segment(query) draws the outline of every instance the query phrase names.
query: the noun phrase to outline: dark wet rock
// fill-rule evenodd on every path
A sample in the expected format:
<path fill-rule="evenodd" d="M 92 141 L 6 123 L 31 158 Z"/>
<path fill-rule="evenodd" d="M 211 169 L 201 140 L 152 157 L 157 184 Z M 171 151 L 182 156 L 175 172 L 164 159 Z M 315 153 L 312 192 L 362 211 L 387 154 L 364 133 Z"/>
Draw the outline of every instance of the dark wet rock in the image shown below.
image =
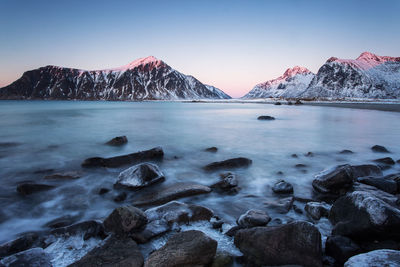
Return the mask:
<path fill-rule="evenodd" d="M 176 201 L 172 201 L 168 203 L 161 206 L 149 209 L 145 211 L 148 222 L 145 227 L 142 231 L 133 233 L 132 236 L 137 242 L 142 243 L 146 243 L 151 239 L 171 230 L 174 223 L 181 224 L 186 224 L 197 221 L 209 221 L 213 215 L 213 211 L 205 207 L 191 204 L 187 204 L 180 202 Z"/>
<path fill-rule="evenodd" d="M 294 211 L 299 214 L 303 214 L 303 210 L 299 207 L 297 205 L 293 204 L 293 206 L 292 206 Z"/>
<path fill-rule="evenodd" d="M 381 249 L 389 249 L 400 250 L 400 243 L 399 241 L 391 240 L 387 239 L 389 240 L 377 240 L 362 242 L 361 241 L 359 245 L 364 252 Z"/>
<path fill-rule="evenodd" d="M 38 192 L 47 191 L 52 189 L 56 187 L 54 186 L 45 184 L 27 183 L 22 183 L 24 184 L 19 184 L 17 187 L 17 192 L 22 195 L 24 196 L 32 194 Z"/>
<path fill-rule="evenodd" d="M 360 191 L 365 192 L 389 204 L 389 205 L 397 207 L 399 202 L 399 200 L 396 196 L 376 188 L 376 187 L 361 183 L 355 182 L 353 186 L 353 191 Z"/>
<path fill-rule="evenodd" d="M 296 164 L 295 167 L 298 168 L 305 168 L 308 166 L 304 164 Z"/>
<path fill-rule="evenodd" d="M 292 154 L 291 157 L 294 158 L 298 158 L 298 155 L 296 154 Z"/>
<path fill-rule="evenodd" d="M 230 229 L 225 232 L 225 235 L 232 237 L 234 237 L 237 232 L 241 229 L 243 228 L 241 227 L 236 225 L 236 226 L 231 227 Z"/>
<path fill-rule="evenodd" d="M 256 119 L 261 120 L 275 120 L 275 118 L 271 116 L 265 116 L 267 115 L 263 116 L 260 116 Z"/>
<path fill-rule="evenodd" d="M 331 208 L 329 218 L 334 226 L 332 232 L 335 235 L 341 235 L 349 237 L 355 240 L 367 240 L 375 238 L 377 240 L 381 240 L 387 238 L 391 238 L 400 239 L 400 211 L 397 207 L 393 206 L 372 194 L 372 193 L 364 191 L 355 191 L 337 199 Z"/>
<path fill-rule="evenodd" d="M 129 238 L 121 239 L 111 235 L 96 247 L 86 254 L 86 255 L 76 262 L 68 266 L 71 267 L 86 267 L 109 266 L 118 266 L 141 267 L 144 261 L 143 257 L 137 245 L 133 240 Z"/>
<path fill-rule="evenodd" d="M 284 214 L 288 212 L 292 207 L 294 199 L 293 197 L 289 197 L 285 198 L 282 198 L 275 201 L 270 201 L 263 203 L 265 204 L 267 209 L 273 209 L 278 212 Z"/>
<path fill-rule="evenodd" d="M 238 180 L 235 173 L 230 172 L 226 172 L 228 173 L 224 173 L 220 174 L 220 181 L 212 185 L 211 184 L 211 188 L 215 188 L 220 190 L 228 192 L 237 193 Z"/>
<path fill-rule="evenodd" d="M 128 140 L 126 136 L 120 136 L 116 137 L 112 139 L 105 143 L 108 145 L 115 146 L 120 146 L 125 144 L 129 141 Z"/>
<path fill-rule="evenodd" d="M 74 216 L 70 215 L 65 215 L 50 221 L 45 224 L 45 227 L 54 228 L 58 228 L 63 227 L 74 224 L 76 222 L 80 219 L 81 215 Z"/>
<path fill-rule="evenodd" d="M 281 171 L 279 171 L 275 174 L 279 175 L 283 175 L 284 173 Z"/>
<path fill-rule="evenodd" d="M 164 246 L 151 254 L 145 263 L 144 267 L 162 266 L 166 267 L 181 266 L 206 266 L 212 262 L 216 254 L 217 242 L 200 231 L 193 230 L 187 231 L 176 234 L 170 238 Z"/>
<path fill-rule="evenodd" d="M 211 263 L 211 267 L 228 267 L 232 266 L 233 262 L 233 256 L 225 252 L 218 252 L 214 259 L 212 265 Z"/>
<path fill-rule="evenodd" d="M 274 105 L 281 105 L 281 102 L 275 102 Z"/>
<path fill-rule="evenodd" d="M 222 229 L 222 227 L 224 223 L 221 219 L 218 219 L 212 218 L 210 221 L 211 224 L 213 229 Z"/>
<path fill-rule="evenodd" d="M 285 265 L 320 266 L 322 266 L 322 257 L 321 236 L 317 228 L 310 223 L 299 221 L 280 226 L 260 227 L 239 230 L 235 236 L 234 243 L 241 251 L 249 261 L 259 266 L 264 265 L 272 266 Z"/>
<path fill-rule="evenodd" d="M 360 247 L 354 242 L 349 238 L 343 236 L 335 235 L 333 236 L 329 236 L 326 241 L 325 248 L 325 250 L 326 254 L 334 258 L 337 263 L 341 265 L 345 262 L 351 257 L 362 252 Z"/>
<path fill-rule="evenodd" d="M 210 148 L 206 148 L 205 151 L 208 152 L 213 152 L 214 153 L 218 151 L 218 148 L 216 147 L 208 147 Z"/>
<path fill-rule="evenodd" d="M 203 168 L 208 171 L 213 171 L 223 169 L 230 169 L 235 168 L 248 167 L 252 162 L 252 160 L 242 157 L 238 157 L 240 158 L 234 158 L 222 161 L 210 163 Z"/>
<path fill-rule="evenodd" d="M 27 233 L 13 240 L 0 245 L 0 259 L 7 256 L 26 250 L 31 248 L 34 246 L 38 246 L 39 240 L 39 234 L 35 233 Z"/>
<path fill-rule="evenodd" d="M 344 265 L 344 267 L 384 267 L 382 266 L 392 267 L 399 266 L 400 258 L 400 251 L 394 250 L 382 249 L 384 250 L 377 250 L 366 253 L 356 255 L 350 258 Z"/>
<path fill-rule="evenodd" d="M 109 192 L 111 190 L 107 188 L 100 188 L 98 192 L 99 195 L 103 195 Z"/>
<path fill-rule="evenodd" d="M 90 221 L 85 221 L 81 222 L 68 226 L 54 229 L 50 231 L 51 234 L 57 236 L 67 236 L 82 235 L 84 240 L 87 240 L 93 237 L 105 238 L 104 228 L 103 224 L 101 222 L 94 220 L 88 220 Z"/>
<path fill-rule="evenodd" d="M 388 153 L 390 152 L 383 146 L 377 145 L 373 145 L 375 146 L 371 147 L 371 150 L 375 152 Z"/>
<path fill-rule="evenodd" d="M 238 226 L 242 228 L 249 228 L 259 226 L 264 226 L 268 224 L 271 220 L 271 217 L 264 211 L 252 209 L 248 210 L 245 214 L 241 215 L 237 221 Z"/>
<path fill-rule="evenodd" d="M 13 142 L 0 142 L 0 148 L 8 148 L 15 147 L 21 145 L 21 143 Z"/>
<path fill-rule="evenodd" d="M 116 196 L 114 197 L 114 201 L 117 202 L 121 202 L 125 201 L 127 197 L 127 193 L 126 192 L 122 192 L 120 193 Z"/>
<path fill-rule="evenodd" d="M 396 162 L 399 164 L 400 164 L 400 160 L 399 158 Z"/>
<path fill-rule="evenodd" d="M 307 152 L 304 156 L 309 157 L 313 157 L 314 155 L 315 154 L 311 152 Z"/>
<path fill-rule="evenodd" d="M 113 185 L 117 188 L 121 188 L 124 187 L 133 189 L 142 188 L 165 180 L 164 174 L 159 170 L 158 166 L 152 163 L 142 163 L 131 167 L 123 171 L 119 174 L 118 181 Z"/>
<path fill-rule="evenodd" d="M 289 102 L 288 100 L 287 105 L 293 105 L 293 104 L 290 100 Z"/>
<path fill-rule="evenodd" d="M 136 164 L 148 161 L 159 160 L 163 159 L 164 153 L 161 147 L 157 147 L 152 149 L 138 152 L 130 154 L 107 158 L 96 157 L 87 159 L 82 163 L 82 167 L 107 167 L 114 168 L 130 164 Z"/>
<path fill-rule="evenodd" d="M 35 171 L 34 170 L 33 174 L 45 174 L 50 173 L 56 171 L 53 169 L 40 169 Z"/>
<path fill-rule="evenodd" d="M 339 154 L 353 154 L 354 152 L 350 150 L 345 149 L 345 150 L 340 151 Z"/>
<path fill-rule="evenodd" d="M 12 255 L 5 258 L 0 261 L 0 266 L 13 267 L 20 267 L 18 266 L 25 267 L 23 266 L 30 267 L 28 266 L 37 267 L 52 267 L 50 254 L 46 253 L 42 248 L 32 248 Z"/>
<path fill-rule="evenodd" d="M 301 100 L 300 102 L 299 98 L 297 101 L 296 99 L 295 105 L 302 105 L 303 104 Z"/>
<path fill-rule="evenodd" d="M 374 176 L 380 176 L 382 175 L 382 171 L 381 170 L 378 166 L 371 164 L 364 164 L 362 165 L 352 165 L 351 168 L 354 180 L 355 180 L 359 177 L 369 176 L 373 175 Z"/>
<path fill-rule="evenodd" d="M 200 194 L 205 194 L 211 192 L 211 189 L 208 187 L 200 184 L 194 183 L 176 183 L 166 188 L 156 192 L 148 194 L 140 198 L 135 200 L 133 204 L 136 206 L 157 205 L 158 203 L 159 205 L 167 203 L 167 202 L 181 198 L 192 196 Z"/>
<path fill-rule="evenodd" d="M 272 187 L 272 191 L 275 193 L 280 194 L 288 194 L 293 193 L 293 187 L 290 183 L 283 181 L 285 180 L 280 180 Z"/>
<path fill-rule="evenodd" d="M 329 213 L 331 206 L 324 202 L 307 202 L 305 206 L 305 210 L 310 217 L 315 220 L 319 220 L 322 217 L 328 217 L 329 215 Z"/>
<path fill-rule="evenodd" d="M 380 163 L 388 165 L 394 165 L 395 163 L 395 161 L 390 157 L 383 157 L 385 158 L 380 158 L 373 161 L 379 163 Z"/>
<path fill-rule="evenodd" d="M 81 174 L 79 172 L 71 171 L 72 172 L 56 173 L 49 175 L 45 176 L 44 179 L 55 180 L 60 179 L 64 179 L 68 180 L 73 179 L 77 179 L 81 177 Z"/>
<path fill-rule="evenodd" d="M 396 181 L 391 179 L 385 179 L 385 177 L 377 177 L 369 176 L 367 177 L 361 177 L 357 179 L 358 182 L 376 187 L 377 188 L 388 193 L 393 194 L 397 193 L 398 189 Z"/>
<path fill-rule="evenodd" d="M 147 221 L 147 217 L 145 213 L 141 210 L 135 207 L 131 206 L 124 206 L 114 209 L 113 211 L 103 222 L 106 232 L 112 232 L 120 236 L 124 236 L 128 235 L 133 232 L 142 229 L 146 225 Z"/>

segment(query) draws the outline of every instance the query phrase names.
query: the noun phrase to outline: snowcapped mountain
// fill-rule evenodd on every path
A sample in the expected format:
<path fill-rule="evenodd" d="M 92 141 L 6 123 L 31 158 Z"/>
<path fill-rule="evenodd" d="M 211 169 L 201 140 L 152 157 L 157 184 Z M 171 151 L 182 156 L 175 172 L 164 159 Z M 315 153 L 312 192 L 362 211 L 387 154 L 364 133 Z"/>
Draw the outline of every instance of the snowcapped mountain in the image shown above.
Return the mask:
<path fill-rule="evenodd" d="M 296 97 L 302 93 L 306 89 L 313 78 L 314 78 L 315 74 L 303 67 L 296 66 L 286 70 L 283 75 L 277 78 L 257 85 L 247 94 L 242 97 L 246 99 L 255 98 L 267 98 L 269 97 L 276 98 L 280 97 L 285 98 L 292 98 Z"/>
<path fill-rule="evenodd" d="M 218 95 L 220 99 L 229 99 L 232 98 L 221 90 L 215 87 L 210 85 L 204 84 L 207 88 L 209 90 L 213 93 Z"/>
<path fill-rule="evenodd" d="M 154 57 L 150 56 L 145 58 L 138 59 L 124 66 L 117 68 L 91 71 L 53 66 L 47 66 L 37 69 L 25 72 L 22 77 L 11 84 L 0 89 L 0 99 L 63 99 L 67 100 L 71 99 L 88 100 L 164 100 L 187 99 L 212 99 L 231 98 L 219 89 L 205 85 L 192 76 L 185 75 L 175 70 L 162 61 Z"/>
<path fill-rule="evenodd" d="M 400 98 L 400 57 L 379 56 L 368 52 L 364 52 L 356 60 L 346 59 L 340 59 L 333 57 L 329 59 L 319 70 L 307 89 L 299 96 L 302 98 L 343 98 L 347 97 L 352 98 Z"/>

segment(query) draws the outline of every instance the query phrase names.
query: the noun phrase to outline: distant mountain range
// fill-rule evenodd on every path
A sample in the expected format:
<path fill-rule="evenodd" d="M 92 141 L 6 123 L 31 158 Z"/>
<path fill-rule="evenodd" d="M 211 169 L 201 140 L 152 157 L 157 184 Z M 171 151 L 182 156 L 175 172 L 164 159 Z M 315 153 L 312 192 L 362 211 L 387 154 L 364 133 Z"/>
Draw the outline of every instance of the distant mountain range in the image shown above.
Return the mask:
<path fill-rule="evenodd" d="M 175 70 L 162 61 L 154 57 L 150 56 L 145 58 L 138 59 L 127 65 L 118 68 L 92 71 L 53 66 L 47 66 L 25 72 L 22 77 L 11 84 L 0 89 L 0 99 L 46 99 L 69 100 L 166 100 L 189 99 L 225 99 L 232 98 L 217 88 L 202 83 L 192 76 L 183 74 Z"/>
<path fill-rule="evenodd" d="M 400 98 L 400 57 L 379 56 L 368 52 L 363 52 L 356 60 L 346 59 L 340 59 L 333 57 L 327 60 L 325 64 L 320 68 L 316 74 L 303 67 L 296 67 L 289 69 L 280 77 L 257 85 L 247 94 L 242 98 L 246 99 L 271 97 L 276 98 L 326 99 L 359 98 L 392 99 Z"/>

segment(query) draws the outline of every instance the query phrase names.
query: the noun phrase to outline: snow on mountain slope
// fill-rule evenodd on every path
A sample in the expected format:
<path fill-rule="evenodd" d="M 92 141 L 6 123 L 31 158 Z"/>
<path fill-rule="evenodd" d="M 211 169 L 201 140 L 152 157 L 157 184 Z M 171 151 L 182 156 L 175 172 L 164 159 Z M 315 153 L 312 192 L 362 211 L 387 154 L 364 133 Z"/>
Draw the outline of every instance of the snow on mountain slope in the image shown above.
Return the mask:
<path fill-rule="evenodd" d="M 350 98 L 400 98 L 400 57 L 378 56 L 369 52 L 364 52 L 356 60 L 346 59 L 340 59 L 333 57 L 329 59 L 319 70 L 307 89 L 299 96 L 302 98 Z"/>
<path fill-rule="evenodd" d="M 205 85 L 192 76 L 185 75 L 175 70 L 162 61 L 152 56 L 138 59 L 124 66 L 117 68 L 91 71 L 53 66 L 48 66 L 25 72 L 22 77 L 11 84 L 0 89 L 0 99 L 65 99 L 94 100 L 165 100 L 188 99 L 217 99 L 229 97 L 217 91 L 211 90 Z"/>
<path fill-rule="evenodd" d="M 297 66 L 293 68 L 287 69 L 283 75 L 275 79 L 256 85 L 249 93 L 241 98 L 247 99 L 254 98 L 266 98 L 271 97 L 276 98 L 280 97 L 287 98 L 294 98 L 301 94 L 308 86 L 311 81 L 314 77 L 314 74 L 306 68 Z"/>
<path fill-rule="evenodd" d="M 219 98 L 224 99 L 230 99 L 232 98 L 221 90 L 215 87 L 210 85 L 204 84 L 207 88 L 209 90 L 213 93 L 219 95 Z"/>

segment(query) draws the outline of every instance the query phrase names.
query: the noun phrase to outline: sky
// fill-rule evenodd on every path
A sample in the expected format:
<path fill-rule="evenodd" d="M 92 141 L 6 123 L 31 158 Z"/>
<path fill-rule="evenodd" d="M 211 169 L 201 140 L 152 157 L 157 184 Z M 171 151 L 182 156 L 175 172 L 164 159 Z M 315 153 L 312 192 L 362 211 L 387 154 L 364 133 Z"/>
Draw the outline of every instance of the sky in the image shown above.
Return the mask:
<path fill-rule="evenodd" d="M 234 97 L 241 97 L 257 84 L 281 76 L 286 69 L 297 65 L 306 67 L 315 73 L 330 56 L 342 58 L 355 58 L 365 51 L 387 56 L 400 56 L 400 1 L 394 0 L 368 1 L 310 0 L 219 1 L 195 0 L 177 1 L 142 1 L 109 1 L 0 0 L 0 87 L 7 85 L 20 77 L 24 71 L 47 65 L 53 65 L 92 70 L 116 67 L 127 64 L 135 59 L 152 55 L 162 60 L 181 73 L 193 75 L 203 83 L 214 85 Z"/>

